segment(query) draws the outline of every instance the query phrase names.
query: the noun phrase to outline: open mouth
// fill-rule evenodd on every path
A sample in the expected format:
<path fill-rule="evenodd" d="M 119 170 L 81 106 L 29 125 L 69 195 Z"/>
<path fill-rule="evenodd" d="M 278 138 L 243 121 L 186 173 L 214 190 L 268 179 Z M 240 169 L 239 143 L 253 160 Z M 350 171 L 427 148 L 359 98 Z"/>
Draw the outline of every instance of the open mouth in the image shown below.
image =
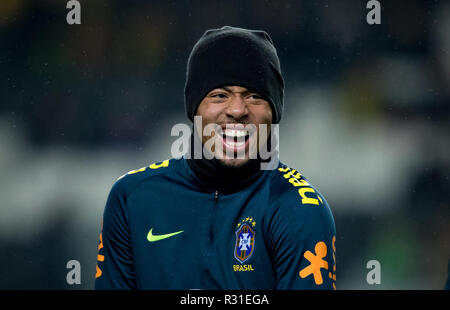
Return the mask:
<path fill-rule="evenodd" d="M 227 153 L 236 153 L 244 155 L 248 147 L 250 135 L 249 131 L 244 129 L 227 129 L 222 130 L 222 134 L 218 136 L 222 139 L 223 150 Z"/>
<path fill-rule="evenodd" d="M 222 132 L 222 137 L 224 141 L 228 143 L 240 144 L 245 144 L 249 138 L 249 132 L 246 130 L 226 129 Z"/>

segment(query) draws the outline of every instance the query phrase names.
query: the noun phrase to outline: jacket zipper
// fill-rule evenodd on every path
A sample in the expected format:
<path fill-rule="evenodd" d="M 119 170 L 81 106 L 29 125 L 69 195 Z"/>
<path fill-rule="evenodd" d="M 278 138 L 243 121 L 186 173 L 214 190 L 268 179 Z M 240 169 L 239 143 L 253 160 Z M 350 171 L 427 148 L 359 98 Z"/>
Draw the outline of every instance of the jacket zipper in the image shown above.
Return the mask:
<path fill-rule="evenodd" d="M 218 202 L 219 197 L 219 193 L 217 189 L 214 194 L 214 206 L 212 210 L 211 209 L 210 221 L 210 225 L 214 222 L 216 214 L 216 206 L 215 206 Z M 213 237 L 213 228 L 214 227 L 210 226 L 209 234 L 209 240 L 212 241 Z"/>
<path fill-rule="evenodd" d="M 211 250 L 213 239 L 213 229 L 212 224 L 215 218 L 216 209 L 215 206 L 217 204 L 219 196 L 219 192 L 216 190 L 214 193 L 214 199 L 213 197 L 214 202 L 214 206 L 212 210 L 211 211 L 209 219 L 209 226 L 210 224 L 208 235 L 208 241 L 206 249 L 204 254 L 208 260 L 211 254 Z"/>

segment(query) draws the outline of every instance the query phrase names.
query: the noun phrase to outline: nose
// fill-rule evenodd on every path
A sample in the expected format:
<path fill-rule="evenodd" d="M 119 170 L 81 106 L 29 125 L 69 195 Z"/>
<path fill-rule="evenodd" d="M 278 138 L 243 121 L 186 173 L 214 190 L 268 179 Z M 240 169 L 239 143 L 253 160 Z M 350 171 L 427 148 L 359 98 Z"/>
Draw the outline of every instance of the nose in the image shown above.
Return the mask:
<path fill-rule="evenodd" d="M 238 96 L 234 96 L 227 107 L 225 111 L 228 117 L 238 120 L 247 116 L 248 112 L 247 106 L 243 99 L 239 94 Z"/>

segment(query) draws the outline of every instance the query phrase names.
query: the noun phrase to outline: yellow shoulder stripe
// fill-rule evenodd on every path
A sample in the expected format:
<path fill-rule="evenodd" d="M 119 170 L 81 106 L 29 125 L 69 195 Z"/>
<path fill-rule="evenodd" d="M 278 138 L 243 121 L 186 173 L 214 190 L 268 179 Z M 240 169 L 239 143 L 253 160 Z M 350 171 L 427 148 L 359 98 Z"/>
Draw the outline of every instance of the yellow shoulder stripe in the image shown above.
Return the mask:
<path fill-rule="evenodd" d="M 289 181 L 289 183 L 295 187 L 299 187 L 298 193 L 301 198 L 302 204 L 308 204 L 319 205 L 319 200 L 321 204 L 323 202 L 321 198 L 315 191 L 305 179 L 303 179 L 301 174 L 294 169 L 286 167 L 287 168 L 278 168 L 278 171 L 283 172 L 283 177 Z M 316 194 L 314 198 L 306 196 L 306 193 L 311 193 Z"/>
<path fill-rule="evenodd" d="M 122 178 L 127 175 L 133 174 L 145 171 L 147 168 L 154 169 L 158 169 L 162 167 L 168 167 L 169 165 L 169 159 L 159 163 L 154 163 L 148 166 L 136 170 L 132 170 L 121 176 L 116 180 L 118 180 Z"/>

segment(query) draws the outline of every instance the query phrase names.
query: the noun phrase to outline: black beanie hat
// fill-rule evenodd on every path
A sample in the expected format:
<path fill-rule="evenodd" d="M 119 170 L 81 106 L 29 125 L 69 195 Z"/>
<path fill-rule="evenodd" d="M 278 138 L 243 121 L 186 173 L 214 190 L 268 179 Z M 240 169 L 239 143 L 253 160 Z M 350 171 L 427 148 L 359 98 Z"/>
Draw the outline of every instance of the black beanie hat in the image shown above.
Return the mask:
<path fill-rule="evenodd" d="M 272 123 L 279 123 L 283 112 L 284 82 L 277 53 L 271 38 L 264 30 L 251 30 L 235 27 L 225 26 L 219 29 L 208 29 L 193 48 L 188 60 L 185 89 L 185 107 L 188 118 L 193 121 L 198 107 L 203 98 L 212 90 L 219 87 L 236 85 L 244 87 L 257 92 L 270 103 L 273 115 Z"/>

